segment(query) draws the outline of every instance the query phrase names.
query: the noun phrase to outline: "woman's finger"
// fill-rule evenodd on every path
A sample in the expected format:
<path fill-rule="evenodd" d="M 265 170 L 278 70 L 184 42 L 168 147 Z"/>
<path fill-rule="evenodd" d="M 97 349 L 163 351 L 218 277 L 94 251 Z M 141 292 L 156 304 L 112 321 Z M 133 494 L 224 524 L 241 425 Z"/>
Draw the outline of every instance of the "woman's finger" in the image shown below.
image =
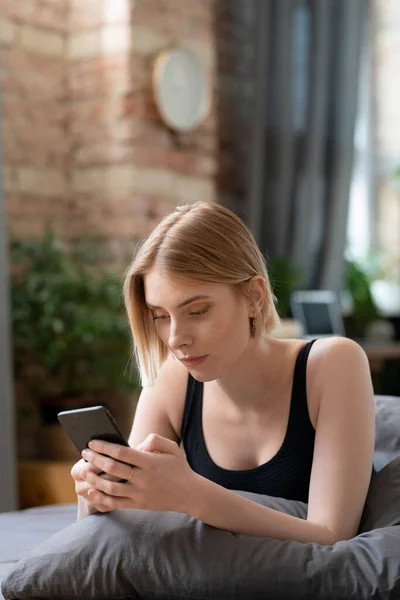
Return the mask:
<path fill-rule="evenodd" d="M 76 492 L 79 497 L 84 499 L 88 506 L 88 508 L 94 508 L 100 512 L 104 512 L 110 510 L 107 506 L 100 503 L 94 504 L 92 498 L 89 493 L 89 491 L 95 489 L 82 480 L 81 482 L 77 483 L 75 487 Z"/>
<path fill-rule="evenodd" d="M 149 464 L 148 452 L 153 452 L 168 453 L 176 455 L 180 455 L 180 450 L 176 442 L 157 434 L 150 434 L 136 449 L 100 440 L 92 440 L 89 444 L 89 448 L 100 454 L 109 456 L 120 462 L 130 464 L 135 467 L 144 468 Z"/>
<path fill-rule="evenodd" d="M 86 471 L 91 470 L 97 474 L 101 474 L 101 469 L 100 469 L 94 465 L 89 463 L 82 458 L 81 460 L 74 464 L 71 470 L 71 475 L 74 480 L 78 481 L 82 480 L 82 474 L 88 472 Z"/>
<path fill-rule="evenodd" d="M 157 434 L 151 433 L 146 438 L 139 446 L 141 450 L 149 452 L 154 452 L 174 454 L 179 454 L 180 450 L 177 443 L 174 441 Z"/>
<path fill-rule="evenodd" d="M 92 464 L 96 466 L 101 472 L 113 476 L 117 481 L 129 479 L 128 478 L 131 472 L 132 466 L 126 463 L 122 463 L 107 456 L 102 455 L 90 450 L 83 450 L 82 455 Z M 85 478 L 87 481 L 87 475 L 94 472 L 88 469 L 85 473 Z M 97 475 L 100 473 L 95 473 L 93 474 Z"/>
<path fill-rule="evenodd" d="M 123 497 L 127 498 L 127 484 L 125 483 L 115 482 L 109 481 L 91 472 L 87 474 L 86 480 L 89 485 L 97 490 L 103 492 L 109 496 Z M 133 484 L 133 481 L 129 481 L 129 483 Z M 132 469 L 131 467 L 130 473 L 132 473 Z"/>
<path fill-rule="evenodd" d="M 111 475 L 102 472 L 102 470 L 94 465 L 82 459 L 72 467 L 71 474 L 75 483 L 75 490 L 77 495 L 85 500 L 89 509 L 93 508 L 100 512 L 107 512 L 112 510 L 109 506 L 99 503 L 94 504 L 92 499 L 89 494 L 89 490 L 95 489 L 85 481 L 86 473 L 91 472 L 101 477 L 110 481 L 119 481 L 119 479 Z"/>
<path fill-rule="evenodd" d="M 128 507 L 131 503 L 131 499 L 124 497 L 116 497 L 110 496 L 99 490 L 93 489 L 90 494 L 91 501 L 94 507 L 100 506 L 106 509 L 99 512 L 106 512 L 117 509 L 122 508 Z"/>
<path fill-rule="evenodd" d="M 106 479 L 104 480 L 119 482 L 117 481 L 121 481 L 121 478 L 107 473 L 101 472 L 103 473 L 98 474 L 99 476 L 100 477 Z"/>

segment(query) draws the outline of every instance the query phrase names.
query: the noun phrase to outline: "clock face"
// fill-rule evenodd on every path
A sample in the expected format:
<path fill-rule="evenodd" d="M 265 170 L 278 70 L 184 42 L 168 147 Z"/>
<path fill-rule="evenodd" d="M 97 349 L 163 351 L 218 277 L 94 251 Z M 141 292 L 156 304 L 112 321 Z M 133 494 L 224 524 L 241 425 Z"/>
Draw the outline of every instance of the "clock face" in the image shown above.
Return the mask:
<path fill-rule="evenodd" d="M 179 131 L 190 131 L 199 125 L 207 115 L 209 108 L 209 95 L 206 77 L 200 63 L 194 54 L 184 48 L 177 48 L 160 53 L 156 61 L 153 82 L 156 104 L 161 116 L 168 126 Z"/>

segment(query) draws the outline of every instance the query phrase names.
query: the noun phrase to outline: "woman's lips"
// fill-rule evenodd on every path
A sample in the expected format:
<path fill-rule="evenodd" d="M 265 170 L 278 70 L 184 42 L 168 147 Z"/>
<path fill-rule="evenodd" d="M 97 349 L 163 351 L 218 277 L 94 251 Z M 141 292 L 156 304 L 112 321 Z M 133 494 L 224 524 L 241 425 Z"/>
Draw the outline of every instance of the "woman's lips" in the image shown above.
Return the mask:
<path fill-rule="evenodd" d="M 194 359 L 181 359 L 181 362 L 186 366 L 196 366 L 202 364 L 206 359 L 208 355 L 205 355 L 205 356 L 193 358 Z"/>

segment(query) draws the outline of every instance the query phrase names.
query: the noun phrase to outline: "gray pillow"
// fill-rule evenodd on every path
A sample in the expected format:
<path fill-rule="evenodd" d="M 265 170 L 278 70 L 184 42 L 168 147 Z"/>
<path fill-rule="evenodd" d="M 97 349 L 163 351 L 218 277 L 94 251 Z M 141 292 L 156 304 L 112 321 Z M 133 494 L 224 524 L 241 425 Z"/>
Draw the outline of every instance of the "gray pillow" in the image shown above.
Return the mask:
<path fill-rule="evenodd" d="M 127 509 L 104 514 L 91 515 L 61 531 L 39 546 L 20 562 L 3 583 L 2 591 L 6 600 L 13 599 L 133 599 L 206 600 L 293 599 L 355 600 L 400 598 L 399 460 L 395 460 L 383 471 L 373 475 L 364 513 L 363 531 L 355 538 L 329 546 L 240 535 L 214 528 L 184 514 Z M 261 504 L 306 519 L 307 504 L 245 492 L 236 492 Z"/>
<path fill-rule="evenodd" d="M 400 455 L 388 464 L 380 471 L 373 474 L 371 480 L 359 530 L 360 533 L 383 527 L 400 525 Z"/>
<path fill-rule="evenodd" d="M 391 396 L 375 395 L 375 418 L 376 430 L 375 447 L 374 466 L 377 471 L 381 469 L 395 457 L 400 455 L 400 397 Z"/>

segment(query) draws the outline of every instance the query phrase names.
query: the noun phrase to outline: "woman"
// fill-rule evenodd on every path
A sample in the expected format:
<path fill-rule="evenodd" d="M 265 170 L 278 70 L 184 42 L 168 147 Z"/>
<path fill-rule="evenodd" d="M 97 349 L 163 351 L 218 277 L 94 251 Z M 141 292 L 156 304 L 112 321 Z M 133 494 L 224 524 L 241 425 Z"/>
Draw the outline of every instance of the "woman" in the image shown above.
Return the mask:
<path fill-rule="evenodd" d="M 179 206 L 164 218 L 140 247 L 126 274 L 124 286 L 125 301 L 133 336 L 135 353 L 143 385 L 129 441 L 130 448 L 99 441 L 90 444 L 83 457 L 72 470 L 78 496 L 78 519 L 94 511 L 104 512 L 125 507 L 184 512 L 216 528 L 244 534 L 327 544 L 356 536 L 371 476 L 374 441 L 374 409 L 372 384 L 367 359 L 360 346 L 347 338 L 326 338 L 307 343 L 296 339 L 274 339 L 269 333 L 279 322 L 263 256 L 246 226 L 234 213 L 217 204 L 199 202 L 193 205 Z M 234 488 L 308 502 L 307 521 L 266 508 L 232 492 Z"/>

